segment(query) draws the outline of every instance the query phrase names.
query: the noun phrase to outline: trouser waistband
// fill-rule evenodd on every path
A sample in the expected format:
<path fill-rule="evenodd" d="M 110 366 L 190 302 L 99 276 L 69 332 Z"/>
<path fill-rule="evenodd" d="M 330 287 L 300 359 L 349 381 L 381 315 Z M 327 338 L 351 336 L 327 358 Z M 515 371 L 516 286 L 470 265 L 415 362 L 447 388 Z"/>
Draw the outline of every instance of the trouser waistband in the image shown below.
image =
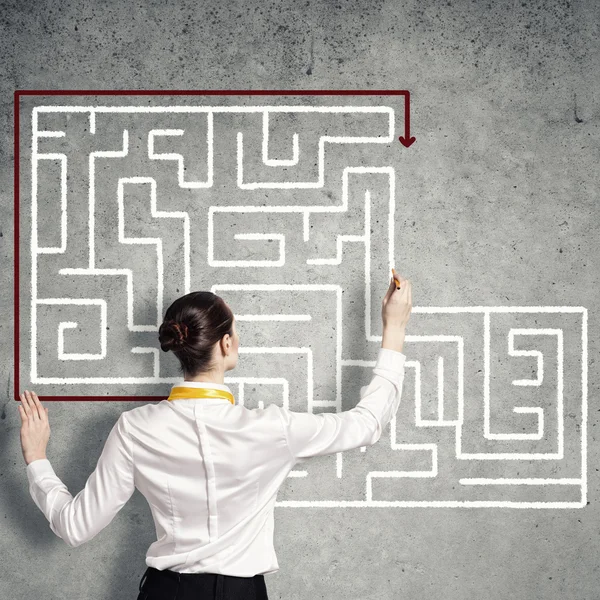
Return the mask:
<path fill-rule="evenodd" d="M 236 576 L 202 572 L 200 573 L 181 573 L 167 569 L 161 570 L 148 566 L 139 585 L 140 592 L 143 585 L 150 574 L 168 578 L 178 582 L 184 580 L 217 580 L 220 584 L 224 578 L 241 579 L 255 579 L 257 578 L 264 579 L 264 574 L 257 574 L 252 577 L 241 578 Z"/>

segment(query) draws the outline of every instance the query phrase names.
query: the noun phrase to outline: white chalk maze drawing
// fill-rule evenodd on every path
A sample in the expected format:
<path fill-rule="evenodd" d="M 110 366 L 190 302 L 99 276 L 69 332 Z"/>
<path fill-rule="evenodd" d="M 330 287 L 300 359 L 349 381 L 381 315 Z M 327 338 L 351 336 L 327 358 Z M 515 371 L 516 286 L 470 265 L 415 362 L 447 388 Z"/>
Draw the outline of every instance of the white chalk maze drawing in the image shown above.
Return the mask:
<path fill-rule="evenodd" d="M 232 106 L 37 106 L 32 109 L 31 193 L 31 328 L 30 377 L 32 385 L 68 387 L 70 395 L 157 393 L 178 378 L 173 357 L 159 352 L 156 334 L 167 304 L 194 289 L 208 289 L 224 297 L 235 310 L 241 336 L 240 363 L 226 383 L 234 388 L 238 403 L 261 409 L 273 401 L 296 411 L 339 412 L 356 405 L 361 385 L 369 382 L 374 361 L 360 358 L 375 355 L 380 344 L 380 286 L 374 289 L 371 282 L 387 281 L 395 257 L 396 171 L 403 150 L 398 146 L 395 108 L 384 106 L 244 105 Z M 414 307 L 406 343 L 405 379 L 401 405 L 376 445 L 300 462 L 278 506 L 503 507 L 564 508 L 585 506 L 587 499 L 587 310 L 582 307 L 528 306 Z M 363 273 L 365 277 L 351 282 L 348 273 Z M 331 478 L 322 479 L 329 465 Z"/>

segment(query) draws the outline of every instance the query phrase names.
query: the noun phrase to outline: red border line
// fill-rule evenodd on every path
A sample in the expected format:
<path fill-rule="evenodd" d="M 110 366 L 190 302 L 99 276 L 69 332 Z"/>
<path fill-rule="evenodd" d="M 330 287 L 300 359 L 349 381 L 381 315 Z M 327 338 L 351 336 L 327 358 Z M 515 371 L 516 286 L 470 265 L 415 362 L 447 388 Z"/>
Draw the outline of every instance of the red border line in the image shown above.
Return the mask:
<path fill-rule="evenodd" d="M 19 208 L 20 184 L 19 158 L 20 138 L 19 92 L 15 91 L 14 96 L 14 230 L 13 234 L 14 238 L 14 342 L 14 390 L 15 400 L 19 400 L 20 374 L 20 327 L 19 323 L 20 319 L 19 284 L 19 272 L 20 258 L 19 251 L 20 229 L 20 212 Z"/>
<path fill-rule="evenodd" d="M 48 96 L 83 96 L 87 95 L 108 96 L 180 96 L 246 95 L 265 96 L 269 95 L 288 96 L 369 96 L 373 95 L 384 96 L 405 96 L 405 124 L 409 123 L 409 110 L 410 92 L 406 90 L 244 90 L 229 90 L 57 90 L 15 90 L 14 95 L 14 392 L 15 400 L 19 402 L 20 374 L 20 296 L 20 258 L 19 254 L 20 236 L 20 157 L 20 97 L 37 95 Z M 70 401 L 153 401 L 163 399 L 168 396 L 38 396 L 40 400 L 49 401 L 65 400 Z"/>
<path fill-rule="evenodd" d="M 407 97 L 411 94 L 408 90 L 289 90 L 230 90 L 174 90 L 170 91 L 160 90 L 39 90 L 16 90 L 15 95 L 46 95 L 50 96 L 61 95 L 99 95 L 103 96 L 116 95 L 190 95 L 194 96 L 199 95 L 315 95 L 321 96 L 326 95 L 403 95 Z"/>

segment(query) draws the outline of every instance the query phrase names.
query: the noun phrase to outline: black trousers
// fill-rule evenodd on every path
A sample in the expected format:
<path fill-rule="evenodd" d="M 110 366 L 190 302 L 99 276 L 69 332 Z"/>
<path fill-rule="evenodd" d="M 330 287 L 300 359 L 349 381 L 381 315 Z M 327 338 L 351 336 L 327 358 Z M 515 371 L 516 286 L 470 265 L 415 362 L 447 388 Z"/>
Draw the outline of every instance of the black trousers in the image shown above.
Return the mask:
<path fill-rule="evenodd" d="M 263 574 L 258 574 L 252 577 L 241 577 L 210 573 L 179 573 L 168 569 L 160 570 L 148 566 L 139 584 L 139 594 L 136 600 L 268 600 L 267 591 Z"/>

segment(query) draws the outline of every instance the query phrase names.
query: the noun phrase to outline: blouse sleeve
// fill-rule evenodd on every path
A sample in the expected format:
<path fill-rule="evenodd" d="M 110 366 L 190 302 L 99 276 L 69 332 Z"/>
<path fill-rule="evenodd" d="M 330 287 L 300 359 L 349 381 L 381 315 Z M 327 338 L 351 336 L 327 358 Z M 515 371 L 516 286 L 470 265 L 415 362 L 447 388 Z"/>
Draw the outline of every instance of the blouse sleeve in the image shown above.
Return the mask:
<path fill-rule="evenodd" d="M 370 384 L 361 388 L 360 400 L 354 408 L 338 413 L 316 413 L 294 412 L 279 406 L 279 412 L 290 452 L 295 461 L 315 456 L 325 455 L 374 444 L 379 440 L 385 427 L 389 423 L 399 407 L 403 387 L 405 355 L 400 352 L 385 348 L 380 348 Z"/>
<path fill-rule="evenodd" d="M 27 474 L 30 493 L 35 503 L 48 519 L 51 530 L 71 547 L 76 547 L 90 540 L 109 524 L 117 513 L 131 497 L 135 489 L 132 446 L 132 441 L 127 429 L 125 415 L 121 414 L 108 436 L 96 467 L 88 479 L 84 488 L 73 498 L 66 486 L 56 474 L 48 459 L 37 459 L 27 465 Z"/>

